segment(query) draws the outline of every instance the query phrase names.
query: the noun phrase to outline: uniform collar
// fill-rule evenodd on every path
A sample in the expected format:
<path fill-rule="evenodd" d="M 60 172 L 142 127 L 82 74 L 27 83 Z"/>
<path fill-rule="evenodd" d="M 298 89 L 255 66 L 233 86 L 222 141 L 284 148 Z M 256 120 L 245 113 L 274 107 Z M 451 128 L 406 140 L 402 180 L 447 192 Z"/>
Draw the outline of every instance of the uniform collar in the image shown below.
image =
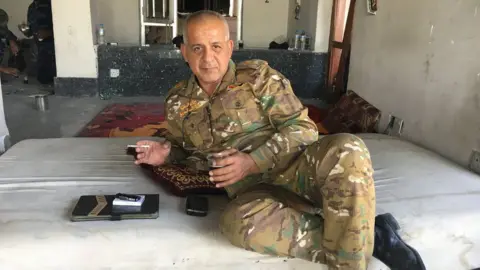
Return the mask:
<path fill-rule="evenodd" d="M 229 66 L 229 67 L 221 82 L 217 88 L 216 91 L 220 90 L 225 89 L 230 85 L 236 82 L 236 67 L 235 63 L 231 60 L 230 59 Z"/>
<path fill-rule="evenodd" d="M 215 94 L 217 94 L 217 91 L 221 91 L 225 89 L 236 81 L 236 67 L 235 63 L 231 60 L 229 62 L 229 66 L 219 85 L 217 87 L 214 93 Z M 190 79 L 189 79 L 187 88 L 188 90 L 186 94 L 191 95 L 195 98 L 203 98 L 208 95 L 201 88 L 196 77 L 193 73 Z"/>

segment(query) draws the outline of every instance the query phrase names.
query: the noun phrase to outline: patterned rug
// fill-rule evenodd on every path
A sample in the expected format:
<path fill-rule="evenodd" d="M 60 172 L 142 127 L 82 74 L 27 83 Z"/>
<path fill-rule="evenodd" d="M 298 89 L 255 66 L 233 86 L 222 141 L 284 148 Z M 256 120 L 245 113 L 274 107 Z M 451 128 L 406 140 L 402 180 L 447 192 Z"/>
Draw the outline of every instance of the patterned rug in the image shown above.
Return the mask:
<path fill-rule="evenodd" d="M 134 103 L 132 104 L 113 104 L 108 106 L 101 112 L 78 133 L 77 137 L 124 137 L 147 136 L 161 135 L 166 129 L 164 119 L 164 105 L 161 103 Z"/>
<path fill-rule="evenodd" d="M 166 130 L 166 126 L 164 114 L 164 104 L 154 103 L 134 103 L 132 104 L 113 104 L 108 106 L 101 112 L 78 133 L 77 137 L 121 137 L 162 136 Z M 325 115 L 325 111 L 316 107 L 307 105 L 309 109 L 309 115 L 317 124 L 321 121 Z"/>

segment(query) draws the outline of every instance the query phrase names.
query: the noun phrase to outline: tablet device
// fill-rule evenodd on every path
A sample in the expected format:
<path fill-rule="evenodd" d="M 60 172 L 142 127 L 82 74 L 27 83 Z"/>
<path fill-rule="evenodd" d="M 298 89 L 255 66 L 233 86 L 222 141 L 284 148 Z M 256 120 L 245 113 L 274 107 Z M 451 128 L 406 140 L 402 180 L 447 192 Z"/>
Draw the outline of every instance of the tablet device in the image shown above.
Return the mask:
<path fill-rule="evenodd" d="M 81 196 L 75 206 L 71 214 L 71 221 L 88 221 L 111 220 L 111 221 L 133 219 L 154 219 L 158 218 L 159 212 L 159 194 L 136 194 L 138 195 L 145 196 L 144 200 L 141 206 L 117 205 L 113 205 L 113 202 L 117 196 L 113 194 L 111 195 L 89 195 Z"/>

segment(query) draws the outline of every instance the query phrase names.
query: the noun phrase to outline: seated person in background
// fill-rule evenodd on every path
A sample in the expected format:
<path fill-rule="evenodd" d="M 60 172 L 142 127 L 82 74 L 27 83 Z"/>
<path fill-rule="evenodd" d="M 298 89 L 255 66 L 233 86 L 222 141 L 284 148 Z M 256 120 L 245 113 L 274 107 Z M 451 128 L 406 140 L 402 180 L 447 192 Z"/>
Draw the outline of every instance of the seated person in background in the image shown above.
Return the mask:
<path fill-rule="evenodd" d="M 19 71 L 17 69 L 3 66 L 1 64 L 3 61 L 5 55 L 5 51 L 8 47 L 13 55 L 17 55 L 19 51 L 19 47 L 17 43 L 17 38 L 8 28 L 8 24 L 9 18 L 7 13 L 2 9 L 0 9 L 0 40 L 1 38 L 0 45 L 0 73 L 9 74 L 9 75 L 18 76 Z"/>
<path fill-rule="evenodd" d="M 5 51 L 7 47 L 8 47 L 13 55 L 17 55 L 19 52 L 19 47 L 17 43 L 17 38 L 8 28 L 8 24 L 9 18 L 7 13 L 2 9 L 0 9 L 0 40 L 1 38 L 0 45 L 0 63 L 2 63 L 5 55 Z M 0 72 L 12 75 L 18 75 L 18 71 L 14 68 L 4 67 L 0 67 Z"/>
<path fill-rule="evenodd" d="M 1 49 L 1 55 L 3 60 L 3 58 L 4 50 L 7 45 L 14 56 L 15 55 L 19 52 L 19 47 L 17 43 L 17 38 L 8 28 L 9 17 L 6 11 L 2 9 L 0 9 L 0 38 L 2 41 L 0 45 Z M 6 44 L 4 43 L 8 43 L 8 45 Z"/>
<path fill-rule="evenodd" d="M 307 110 L 295 95 L 288 80 L 264 61 L 258 60 L 245 61 L 236 65 L 231 61 L 233 42 L 229 37 L 228 25 L 222 15 L 209 11 L 201 11 L 191 15 L 185 23 L 184 40 L 181 50 L 193 73 L 191 78 L 178 84 L 170 90 L 166 100 L 166 115 L 169 133 L 165 142 L 139 141 L 137 145 L 149 145 L 149 148 L 138 147 L 136 164 L 146 164 L 157 166 L 168 163 L 182 163 L 199 170 L 209 171 L 207 155 L 215 154 L 214 169 L 210 171 L 211 181 L 215 182 L 217 187 L 226 189 L 231 200 L 220 221 L 221 232 L 235 245 L 256 252 L 282 256 L 290 256 L 328 265 L 330 269 L 366 269 L 374 248 L 376 202 L 372 165 L 369 152 L 363 141 L 354 135 L 342 134 L 327 136 L 320 139 L 315 123 L 309 118 Z M 387 246 L 384 251 L 397 255 Z"/>

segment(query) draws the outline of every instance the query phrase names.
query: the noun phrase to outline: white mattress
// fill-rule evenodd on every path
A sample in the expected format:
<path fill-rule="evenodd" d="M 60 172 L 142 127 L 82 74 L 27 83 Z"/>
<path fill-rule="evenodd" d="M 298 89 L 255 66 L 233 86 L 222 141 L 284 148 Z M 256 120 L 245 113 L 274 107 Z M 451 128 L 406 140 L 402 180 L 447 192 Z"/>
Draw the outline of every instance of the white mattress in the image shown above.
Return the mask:
<path fill-rule="evenodd" d="M 212 210 L 207 218 L 190 217 L 183 213 L 184 200 L 167 194 L 144 175 L 140 169 L 133 164 L 133 158 L 124 154 L 124 145 L 136 142 L 137 138 L 63 138 L 61 139 L 29 140 L 20 142 L 0 157 L 0 269 L 189 269 L 194 267 L 200 269 L 327 269 L 316 264 L 294 259 L 275 258 L 254 253 L 231 246 L 218 231 L 217 218 L 227 201 L 219 197 L 211 197 L 210 203 Z M 401 223 L 403 237 L 422 254 L 428 269 L 468 269 L 480 266 L 480 207 L 480 177 L 449 163 L 435 154 L 404 141 L 380 135 L 366 134 L 362 136 L 370 149 L 375 170 L 378 204 L 378 213 L 391 212 Z M 118 192 L 143 193 L 160 192 L 160 218 L 153 220 L 86 222 L 73 223 L 69 221 L 69 213 L 78 197 L 87 194 L 114 194 Z M 369 269 L 388 269 L 374 259 Z"/>

